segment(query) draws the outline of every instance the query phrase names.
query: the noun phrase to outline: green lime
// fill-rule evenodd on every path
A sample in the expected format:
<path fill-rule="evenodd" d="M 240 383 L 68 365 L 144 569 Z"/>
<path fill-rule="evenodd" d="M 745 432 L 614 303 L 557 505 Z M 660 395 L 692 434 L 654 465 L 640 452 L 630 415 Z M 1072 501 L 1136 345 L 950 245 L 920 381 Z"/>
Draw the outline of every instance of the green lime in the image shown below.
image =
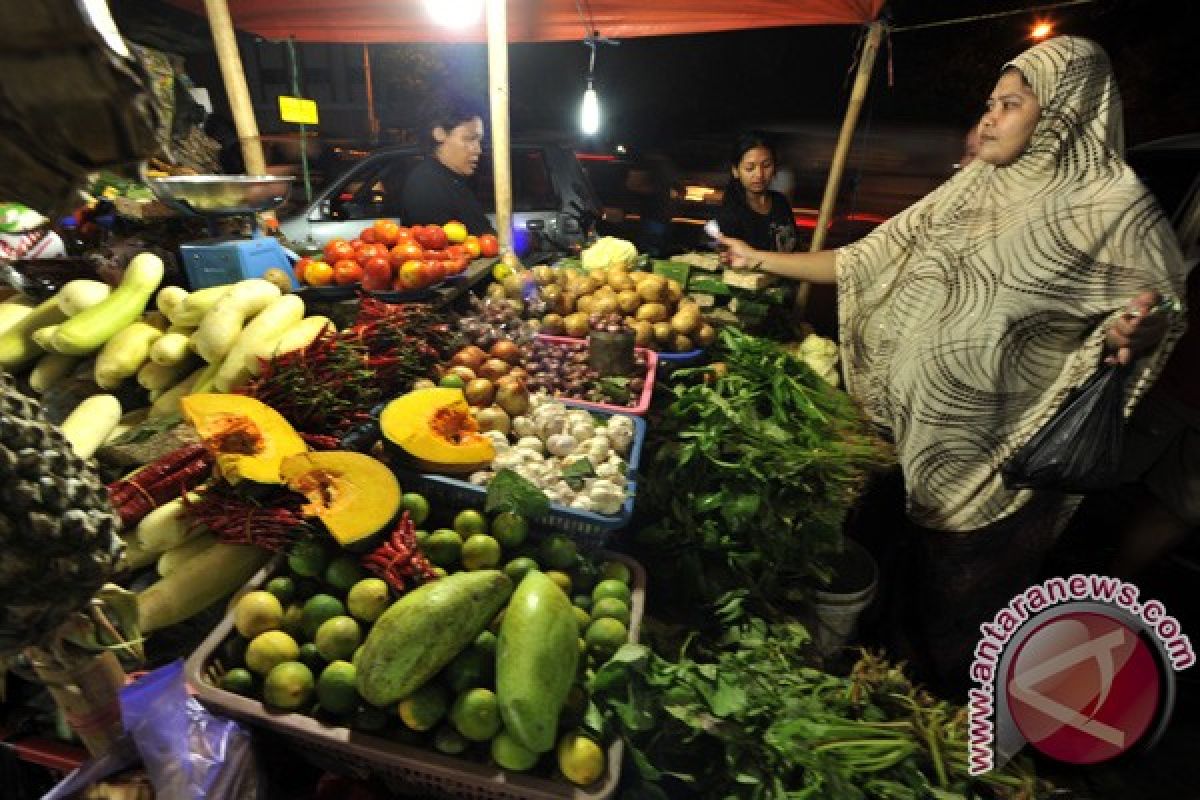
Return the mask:
<path fill-rule="evenodd" d="M 447 373 L 438 381 L 438 386 L 445 388 L 452 388 L 463 389 L 465 386 L 465 381 L 460 375 L 453 373 Z"/>
<path fill-rule="evenodd" d="M 601 575 L 602 579 L 611 580 L 617 580 L 627 585 L 631 583 L 632 579 L 632 575 L 628 566 L 623 563 L 615 561 L 606 561 L 601 567 Z"/>
<path fill-rule="evenodd" d="M 310 700 L 314 687 L 314 678 L 308 667 L 297 661 L 285 661 L 274 666 L 267 674 L 263 684 L 263 700 L 267 705 L 284 710 L 296 710 L 305 706 Z"/>
<path fill-rule="evenodd" d="M 485 630 L 479 634 L 474 643 L 473 647 L 481 651 L 490 657 L 494 657 L 497 645 L 497 635 L 489 630 Z"/>
<path fill-rule="evenodd" d="M 439 752 L 449 755 L 458 755 L 462 753 L 469 747 L 470 743 L 450 724 L 442 724 L 436 732 L 434 739 L 434 746 Z"/>
<path fill-rule="evenodd" d="M 418 546 L 424 549 L 424 545 L 430 534 L 427 530 L 419 529 L 414 531 L 414 537 Z"/>
<path fill-rule="evenodd" d="M 311 642 L 306 642 L 300 646 L 298 660 L 305 664 L 316 674 L 320 673 L 326 666 L 328 662 L 320 653 L 315 644 Z"/>
<path fill-rule="evenodd" d="M 295 638 L 302 638 L 304 634 L 303 617 L 303 606 L 299 604 L 293 603 L 286 608 L 280 628 Z"/>
<path fill-rule="evenodd" d="M 628 627 L 630 619 L 630 611 L 628 606 L 618 598 L 612 597 L 602 597 L 594 603 L 591 613 L 591 619 L 612 618 Z"/>
<path fill-rule="evenodd" d="M 427 538 L 422 547 L 426 555 L 433 564 L 446 568 L 454 567 L 461 558 L 463 539 L 457 531 L 448 529 L 437 529 Z"/>
<path fill-rule="evenodd" d="M 302 628 L 305 636 L 310 639 L 314 637 L 319 627 L 327 620 L 345 614 L 345 608 L 341 601 L 332 595 L 321 593 L 311 597 L 304 603 L 303 610 Z"/>
<path fill-rule="evenodd" d="M 364 578 L 353 585 L 348 592 L 346 604 L 351 615 L 365 622 L 373 622 L 384 612 L 390 603 L 390 592 L 387 583 L 378 578 Z"/>
<path fill-rule="evenodd" d="M 618 580 L 612 579 L 606 579 L 597 583 L 592 592 L 593 603 L 605 597 L 613 597 L 622 601 L 628 606 L 631 601 L 631 590 L 626 584 Z"/>
<path fill-rule="evenodd" d="M 591 616 L 589 612 L 577 606 L 572 607 L 581 635 L 585 631 L 590 624 L 592 620 Z"/>
<path fill-rule="evenodd" d="M 254 677 L 248 670 L 238 667 L 228 671 L 220 678 L 220 689 L 249 697 L 254 695 Z"/>
<path fill-rule="evenodd" d="M 220 650 L 220 657 L 225 667 L 228 669 L 239 666 L 243 666 L 245 662 L 245 654 L 250 640 L 238 635 L 234 635 L 223 644 Z"/>
<path fill-rule="evenodd" d="M 572 589 L 572 581 L 570 576 L 565 572 L 558 570 L 550 570 L 545 573 L 553 582 L 557 584 L 566 595 L 570 596 Z"/>
<path fill-rule="evenodd" d="M 561 535 L 555 535 L 549 537 L 542 542 L 539 548 L 539 555 L 543 564 L 550 570 L 567 570 L 574 567 L 578 553 L 577 547 L 574 541 L 568 537 Z"/>
<path fill-rule="evenodd" d="M 478 534 L 487 534 L 488 530 L 487 521 L 483 514 L 476 510 L 468 509 L 459 512 L 454 518 L 453 527 L 462 537 L 466 538 Z"/>
<path fill-rule="evenodd" d="M 335 616 L 322 623 L 315 634 L 314 642 L 319 653 L 328 661 L 349 660 L 362 642 L 361 628 L 356 620 L 348 616 Z"/>
<path fill-rule="evenodd" d="M 327 584 L 340 591 L 347 591 L 359 581 L 365 577 L 366 573 L 356 557 L 346 554 L 342 554 L 330 561 L 324 572 L 324 579 Z"/>
<path fill-rule="evenodd" d="M 402 495 L 401 502 L 401 509 L 409 513 L 410 519 L 414 526 L 421 526 L 430 514 L 430 505 L 427 499 L 421 494 L 414 492 L 407 492 Z"/>
<path fill-rule="evenodd" d="M 450 713 L 450 720 L 458 731 L 467 739 L 478 742 L 487 741 L 497 734 L 501 726 L 498 701 L 494 692 L 485 688 L 472 688 L 459 695 L 455 701 Z"/>
<path fill-rule="evenodd" d="M 491 755 L 496 764 L 506 770 L 522 772 L 530 769 L 537 764 L 540 755 L 522 745 L 506 731 L 502 731 L 491 740 Z"/>
<path fill-rule="evenodd" d="M 501 547 L 498 541 L 492 537 L 485 534 L 473 534 L 466 539 L 462 546 L 461 557 L 463 567 L 467 570 L 471 571 L 494 568 L 499 565 L 501 557 Z"/>
<path fill-rule="evenodd" d="M 295 574 L 306 577 L 313 577 L 321 574 L 325 568 L 328 561 L 328 556 L 323 545 L 319 542 L 314 540 L 304 540 L 293 545 L 288 557 L 288 566 Z"/>
<path fill-rule="evenodd" d="M 559 769 L 568 780 L 579 786 L 587 786 L 597 781 L 603 776 L 606 766 L 605 753 L 598 743 L 580 732 L 572 732 L 563 736 L 558 745 L 556 753 Z"/>
<path fill-rule="evenodd" d="M 491 683 L 494 670 L 494 656 L 490 657 L 483 649 L 472 646 L 464 649 L 445 668 L 445 680 L 456 695 L 475 687 L 485 687 Z"/>
<path fill-rule="evenodd" d="M 493 519 L 491 533 L 506 550 L 518 547 L 525 541 L 529 531 L 528 521 L 522 516 L 513 512 L 502 512 Z"/>
<path fill-rule="evenodd" d="M 383 730 L 388 724 L 388 715 L 384 710 L 371 706 L 364 705 L 357 710 L 351 720 L 351 727 L 357 730 L 365 732 L 377 732 Z"/>
<path fill-rule="evenodd" d="M 504 566 L 503 570 L 513 583 L 517 586 L 529 571 L 535 571 L 539 569 L 537 562 L 533 558 L 522 556 L 511 560 Z"/>
<path fill-rule="evenodd" d="M 437 579 L 446 577 L 449 574 L 446 569 L 440 566 L 434 566 L 431 571 L 432 579 L 436 580 Z"/>
<path fill-rule="evenodd" d="M 272 578 L 266 585 L 266 590 L 275 596 L 281 604 L 286 605 L 293 601 L 296 595 L 296 584 L 293 578 L 285 575 Z"/>
<path fill-rule="evenodd" d="M 588 628 L 584 637 L 589 649 L 598 656 L 607 658 L 628 640 L 628 632 L 626 626 L 618 620 L 606 617 L 594 620 Z"/>
<path fill-rule="evenodd" d="M 246 651 L 245 661 L 248 669 L 260 675 L 265 675 L 275 666 L 284 662 L 295 661 L 299 656 L 299 647 L 292 637 L 281 631 L 266 631 L 251 640 Z"/>
<path fill-rule="evenodd" d="M 570 599 L 573 605 L 586 611 L 590 610 L 593 604 L 592 597 L 588 594 L 576 594 Z"/>
<path fill-rule="evenodd" d="M 235 627 L 242 636 L 251 639 L 261 633 L 280 628 L 283 622 L 284 610 L 278 598 L 270 592 L 258 590 L 246 593 L 238 601 L 234 611 Z"/>
<path fill-rule="evenodd" d="M 444 718 L 449 708 L 449 695 L 444 687 L 436 683 L 429 683 L 399 702 L 397 710 L 401 720 L 411 731 L 429 731 Z"/>
<path fill-rule="evenodd" d="M 356 688 L 356 669 L 352 664 L 342 660 L 336 660 L 329 664 L 320 674 L 316 688 L 318 701 L 323 709 L 334 714 L 344 714 L 352 711 L 358 706 L 359 698 Z"/>

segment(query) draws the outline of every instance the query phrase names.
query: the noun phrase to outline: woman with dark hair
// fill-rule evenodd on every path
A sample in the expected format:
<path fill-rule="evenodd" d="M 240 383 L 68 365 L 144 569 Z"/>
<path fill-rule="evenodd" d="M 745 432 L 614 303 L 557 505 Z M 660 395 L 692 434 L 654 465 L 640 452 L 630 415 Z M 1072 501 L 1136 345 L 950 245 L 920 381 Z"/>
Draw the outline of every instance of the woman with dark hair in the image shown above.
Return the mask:
<path fill-rule="evenodd" d="M 797 242 L 797 231 L 790 204 L 785 196 L 768 188 L 776 172 L 776 157 L 774 147 L 762 133 L 750 132 L 739 136 L 734 145 L 731 161 L 731 177 L 724 194 L 723 203 L 716 220 L 722 234 L 744 241 L 757 250 L 780 252 L 794 252 Z"/>
<path fill-rule="evenodd" d="M 407 225 L 430 224 L 440 225 L 452 220 L 462 222 L 471 234 L 495 233 L 494 229 L 477 197 L 466 181 L 476 171 L 481 154 L 484 134 L 483 115 L 477 104 L 456 94 L 444 93 L 432 97 L 422 109 L 420 136 L 428 155 L 407 177 L 401 197 L 403 223 Z"/>

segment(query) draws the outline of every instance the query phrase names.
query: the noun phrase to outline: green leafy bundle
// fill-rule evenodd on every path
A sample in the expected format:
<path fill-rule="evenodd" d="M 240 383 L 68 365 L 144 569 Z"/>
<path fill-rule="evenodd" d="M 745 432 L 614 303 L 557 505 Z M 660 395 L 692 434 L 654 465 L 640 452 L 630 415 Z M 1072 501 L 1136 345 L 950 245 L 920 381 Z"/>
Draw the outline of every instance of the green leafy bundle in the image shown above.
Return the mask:
<path fill-rule="evenodd" d="M 651 461 L 639 488 L 641 506 L 650 521 L 638 538 L 656 567 L 666 569 L 674 592 L 686 591 L 695 602 L 710 602 L 724 592 L 745 587 L 767 608 L 802 600 L 816 583 L 827 578 L 823 560 L 841 548 L 844 517 L 857 497 L 869 470 L 892 463 L 887 445 L 871 433 L 853 402 L 776 343 L 727 328 L 720 333 L 718 353 L 724 360 L 722 369 L 703 368 L 675 373 L 684 382 L 671 389 L 674 399 L 652 426 Z M 685 382 L 698 376 L 703 382 Z"/>

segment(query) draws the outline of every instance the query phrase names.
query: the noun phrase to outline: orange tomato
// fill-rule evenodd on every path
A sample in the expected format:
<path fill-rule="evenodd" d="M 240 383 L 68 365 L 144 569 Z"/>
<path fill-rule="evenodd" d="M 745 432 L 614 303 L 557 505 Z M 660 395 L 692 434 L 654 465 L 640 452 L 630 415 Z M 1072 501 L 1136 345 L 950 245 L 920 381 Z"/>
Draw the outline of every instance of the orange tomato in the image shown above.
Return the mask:
<path fill-rule="evenodd" d="M 493 257 L 499 255 L 499 244 L 496 236 L 492 234 L 484 234 L 479 237 L 479 251 L 475 256 Z"/>
<path fill-rule="evenodd" d="M 333 267 L 334 280 L 337 285 L 348 285 L 357 283 L 361 281 L 363 274 L 362 268 L 356 260 L 350 259 L 343 259 L 335 263 Z"/>
<path fill-rule="evenodd" d="M 397 231 L 396 240 L 395 244 L 398 245 L 410 241 L 415 241 L 413 234 L 411 229 L 406 227 L 399 227 Z"/>
<path fill-rule="evenodd" d="M 395 288 L 399 290 L 414 289 L 419 288 L 423 285 L 422 268 L 422 262 L 415 259 L 405 261 L 399 266 L 396 276 Z"/>
<path fill-rule="evenodd" d="M 461 243 L 471 259 L 478 258 L 481 254 L 481 243 L 480 238 L 474 235 L 470 235 Z"/>
<path fill-rule="evenodd" d="M 349 243 L 342 239 L 333 239 L 324 246 L 324 260 L 328 263 L 334 263 L 341 259 L 350 258 L 354 257 L 355 248 Z"/>
<path fill-rule="evenodd" d="M 390 251 L 390 257 L 393 265 L 397 266 L 409 260 L 418 260 L 422 258 L 424 252 L 422 247 L 411 240 L 401 241 Z"/>
<path fill-rule="evenodd" d="M 301 257 L 293 267 L 293 271 L 298 281 L 305 282 L 304 271 L 307 266 L 315 260 L 310 257 Z"/>
<path fill-rule="evenodd" d="M 373 231 L 374 241 L 384 244 L 390 247 L 395 245 L 400 228 L 394 221 L 384 219 L 375 221 L 373 225 Z"/>
<path fill-rule="evenodd" d="M 325 261 L 315 260 L 307 264 L 303 272 L 305 282 L 313 286 L 326 286 L 332 283 L 334 278 L 334 269 Z"/>
<path fill-rule="evenodd" d="M 378 241 L 375 230 L 372 228 L 365 228 L 358 237 L 362 242 L 372 244 Z"/>

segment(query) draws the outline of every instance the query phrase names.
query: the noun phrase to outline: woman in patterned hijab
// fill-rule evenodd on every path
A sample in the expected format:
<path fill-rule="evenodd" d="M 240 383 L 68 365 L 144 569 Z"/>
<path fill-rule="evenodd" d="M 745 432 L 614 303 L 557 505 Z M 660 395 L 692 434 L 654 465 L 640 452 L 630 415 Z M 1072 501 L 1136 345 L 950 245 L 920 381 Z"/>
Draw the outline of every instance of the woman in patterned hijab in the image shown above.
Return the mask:
<path fill-rule="evenodd" d="M 1123 137 L 1120 99 L 1107 56 L 1093 41 L 1062 36 L 1034 46 L 1005 66 L 982 119 L 980 155 L 935 191 L 851 246 L 817 253 L 777 254 L 756 251 L 737 240 L 724 240 L 729 264 L 837 286 L 841 348 L 849 392 L 895 441 L 904 475 L 910 519 L 930 532 L 926 545 L 955 580 L 985 585 L 1010 555 L 1035 568 L 1078 499 L 1004 487 L 998 468 L 1058 409 L 1069 391 L 1083 383 L 1106 358 L 1133 362 L 1127 413 L 1150 386 L 1183 327 L 1182 317 L 1141 317 L 1160 297 L 1180 298 L 1185 275 L 1180 248 L 1160 208 L 1122 159 Z M 962 546 L 964 564 L 945 554 Z"/>

